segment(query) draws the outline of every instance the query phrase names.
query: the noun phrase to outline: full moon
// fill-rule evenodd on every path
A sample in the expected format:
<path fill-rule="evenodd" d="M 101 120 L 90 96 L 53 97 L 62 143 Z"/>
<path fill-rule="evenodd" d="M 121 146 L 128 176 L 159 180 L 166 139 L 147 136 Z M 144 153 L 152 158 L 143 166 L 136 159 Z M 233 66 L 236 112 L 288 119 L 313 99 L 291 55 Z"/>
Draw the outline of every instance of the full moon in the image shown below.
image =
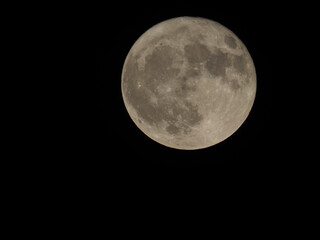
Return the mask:
<path fill-rule="evenodd" d="M 256 73 L 252 59 L 247 49 L 240 39 L 231 31 L 217 22 L 207 19 L 195 17 L 179 17 L 164 21 L 147 30 L 133 45 L 126 58 L 123 68 L 121 86 L 122 94 L 125 106 L 132 120 L 141 131 L 156 142 L 171 148 L 189 150 L 201 149 L 212 146 L 228 138 L 241 126 L 248 116 L 254 102 L 256 91 Z"/>

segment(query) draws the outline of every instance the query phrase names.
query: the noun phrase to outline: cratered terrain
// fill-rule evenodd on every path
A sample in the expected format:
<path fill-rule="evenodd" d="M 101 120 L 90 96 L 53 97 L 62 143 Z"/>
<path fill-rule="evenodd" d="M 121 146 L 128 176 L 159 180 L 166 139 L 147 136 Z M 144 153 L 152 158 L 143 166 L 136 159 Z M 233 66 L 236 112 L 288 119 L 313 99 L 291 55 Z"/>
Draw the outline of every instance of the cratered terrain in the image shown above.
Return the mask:
<path fill-rule="evenodd" d="M 138 128 L 149 137 L 160 144 L 177 149 L 201 149 L 217 144 L 230 136 L 240 127 L 247 117 L 253 105 L 256 92 L 256 73 L 252 59 L 247 49 L 240 39 L 231 31 L 217 22 L 203 18 L 187 17 L 179 17 L 162 22 L 154 26 L 147 31 L 135 42 L 127 56 L 123 67 L 121 88 L 125 106 L 131 118 Z"/>

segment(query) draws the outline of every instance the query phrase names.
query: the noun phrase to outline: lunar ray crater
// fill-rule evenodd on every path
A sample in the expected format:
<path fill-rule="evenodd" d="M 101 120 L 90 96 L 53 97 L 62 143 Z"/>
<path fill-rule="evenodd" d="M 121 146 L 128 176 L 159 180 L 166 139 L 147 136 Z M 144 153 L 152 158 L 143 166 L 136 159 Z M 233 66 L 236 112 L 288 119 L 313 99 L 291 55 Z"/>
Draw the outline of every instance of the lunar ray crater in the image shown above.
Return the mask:
<path fill-rule="evenodd" d="M 149 29 L 135 43 L 128 54 L 123 67 L 121 88 L 124 102 L 130 116 L 139 129 L 152 139 L 161 144 L 173 148 L 190 150 L 209 147 L 218 143 L 229 137 L 240 127 L 247 117 L 252 107 L 255 98 L 256 88 L 256 75 L 254 65 L 248 50 L 235 34 L 217 22 L 203 18 L 185 17 L 179 17 L 162 22 Z"/>

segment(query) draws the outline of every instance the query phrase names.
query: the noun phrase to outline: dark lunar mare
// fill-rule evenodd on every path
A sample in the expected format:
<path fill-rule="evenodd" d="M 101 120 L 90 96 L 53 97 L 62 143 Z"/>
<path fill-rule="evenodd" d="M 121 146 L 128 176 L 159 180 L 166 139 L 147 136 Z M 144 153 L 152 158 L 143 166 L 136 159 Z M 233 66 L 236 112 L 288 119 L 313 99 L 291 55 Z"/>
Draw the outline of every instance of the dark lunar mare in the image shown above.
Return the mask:
<path fill-rule="evenodd" d="M 189 133 L 191 127 L 200 123 L 203 118 L 199 112 L 197 106 L 191 102 L 185 99 L 190 91 L 196 91 L 197 87 L 195 81 L 190 81 L 190 79 L 199 77 L 201 73 L 199 69 L 202 63 L 211 75 L 217 77 L 221 77 L 222 83 L 227 84 L 233 91 L 237 91 L 241 86 L 238 80 L 227 77 L 226 72 L 226 68 L 232 66 L 241 74 L 246 74 L 246 59 L 242 56 L 238 56 L 226 53 L 217 48 L 212 51 L 198 41 L 193 42 L 195 43 L 185 45 L 183 53 L 179 52 L 175 49 L 167 45 L 160 45 L 154 48 L 151 54 L 145 57 L 145 68 L 143 72 L 138 69 L 137 59 L 140 55 L 134 56 L 129 53 L 124 74 L 124 91 L 128 101 L 135 109 L 140 118 L 144 121 L 153 126 L 157 126 L 164 122 L 168 124 L 166 131 L 170 134 L 176 135 Z M 181 58 L 187 58 L 188 66 L 184 76 L 177 77 L 181 69 L 172 67 L 174 59 L 180 54 L 184 54 Z M 169 81 L 178 81 L 178 86 L 174 91 L 174 95 L 170 94 L 166 95 L 158 91 L 159 85 L 167 83 Z M 157 98 L 157 104 L 151 101 L 152 94 Z M 230 39 L 227 40 L 231 46 L 234 40 Z M 138 86 L 140 81 L 141 87 Z"/>
<path fill-rule="evenodd" d="M 246 74 L 246 59 L 242 56 L 238 56 L 226 53 L 217 48 L 213 49 L 212 53 L 205 45 L 204 45 L 197 41 L 195 43 L 189 44 L 184 47 L 185 55 L 189 63 L 189 67 L 186 76 L 181 79 L 181 86 L 183 90 L 196 90 L 187 87 L 185 83 L 186 79 L 184 78 L 193 77 L 199 75 L 200 70 L 193 70 L 196 69 L 200 69 L 201 63 L 205 63 L 205 67 L 212 76 L 217 77 L 221 77 L 222 83 L 227 84 L 232 90 L 236 91 L 242 87 L 238 80 L 227 77 L 226 72 L 227 67 L 233 66 L 240 74 Z M 229 44 L 236 40 L 232 37 L 228 37 Z"/>
<path fill-rule="evenodd" d="M 234 49 L 238 46 L 237 45 L 235 38 L 231 36 L 226 35 L 224 39 L 225 43 L 231 48 Z"/>
<path fill-rule="evenodd" d="M 146 57 L 146 62 L 144 71 L 139 71 L 137 63 L 137 59 L 131 53 L 128 57 L 124 74 L 124 86 L 123 88 L 128 101 L 135 109 L 140 118 L 152 126 L 157 126 L 161 123 L 166 122 L 168 125 L 166 129 L 168 133 L 176 135 L 181 134 L 185 134 L 191 131 L 190 127 L 200 123 L 203 118 L 200 114 L 196 105 L 185 99 L 177 99 L 177 96 L 164 95 L 157 90 L 159 85 L 177 78 L 177 76 L 180 70 L 172 67 L 173 59 L 176 53 L 175 49 L 168 46 L 162 46 L 154 49 L 152 53 Z M 157 100 L 157 105 L 151 101 L 151 93 L 154 94 Z M 141 87 L 138 86 L 138 79 L 141 83 Z"/>

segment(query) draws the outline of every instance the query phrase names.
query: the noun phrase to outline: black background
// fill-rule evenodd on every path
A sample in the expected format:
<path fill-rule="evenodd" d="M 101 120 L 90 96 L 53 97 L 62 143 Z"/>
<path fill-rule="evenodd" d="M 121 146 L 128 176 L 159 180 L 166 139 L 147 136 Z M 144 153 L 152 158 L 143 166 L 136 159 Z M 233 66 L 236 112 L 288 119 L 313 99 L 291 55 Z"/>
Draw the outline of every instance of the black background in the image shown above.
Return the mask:
<path fill-rule="evenodd" d="M 79 7 L 80 3 L 67 7 L 61 5 L 39 9 L 38 5 L 33 8 L 37 12 L 42 12 L 42 17 L 24 9 L 28 17 L 33 16 L 34 22 L 26 22 L 26 30 L 19 38 L 19 45 L 29 38 L 47 58 L 37 57 L 44 66 L 31 63 L 30 69 L 44 69 L 40 74 L 41 82 L 34 90 L 48 96 L 51 101 L 47 103 L 45 97 L 35 97 L 36 103 L 43 102 L 43 107 L 37 109 L 37 117 L 28 112 L 32 104 L 28 104 L 26 114 L 22 114 L 16 127 L 30 117 L 33 124 L 22 126 L 30 131 L 23 136 L 10 134 L 26 147 L 14 146 L 7 160 L 15 166 L 5 179 L 5 184 L 14 193 L 18 193 L 16 205 L 35 210 L 28 200 L 41 210 L 41 217 L 49 215 L 47 209 L 52 209 L 57 216 L 51 218 L 56 222 L 66 219 L 68 228 L 72 222 L 71 215 L 82 221 L 85 215 L 97 214 L 88 221 L 98 221 L 97 227 L 118 225 L 117 233 L 130 232 L 122 227 L 127 221 L 132 227 L 137 222 L 141 228 L 139 217 L 143 218 L 142 210 L 148 209 L 146 219 L 154 226 L 153 216 L 162 220 L 160 227 L 173 218 L 175 228 L 179 222 L 177 215 L 182 216 L 193 225 L 195 219 L 217 220 L 225 224 L 224 217 L 228 217 L 252 225 L 246 218 L 251 219 L 260 227 L 275 228 L 270 222 L 280 221 L 278 225 L 282 227 L 287 215 L 295 221 L 298 215 L 297 206 L 303 208 L 304 214 L 314 196 L 308 198 L 305 188 L 317 179 L 305 183 L 301 180 L 319 175 L 310 173 L 311 166 L 301 170 L 300 166 L 308 156 L 307 151 L 301 156 L 296 155 L 296 149 L 291 146 L 283 129 L 292 126 L 288 120 L 283 121 L 279 109 L 286 113 L 287 106 L 293 106 L 295 111 L 288 115 L 291 121 L 301 112 L 301 91 L 295 91 L 292 99 L 286 95 L 295 78 L 287 74 L 297 72 L 293 65 L 286 63 L 290 57 L 300 65 L 301 61 L 312 60 L 297 57 L 299 52 L 310 51 L 314 48 L 296 41 L 305 38 L 309 42 L 309 36 L 299 20 L 304 10 L 299 6 L 292 10 L 292 2 L 281 9 L 278 4 L 256 2 L 256 5 L 236 6 L 231 2 L 226 2 L 226 6 L 217 6 L 215 1 L 208 5 L 198 2 L 180 7 L 159 7 L 163 2 L 144 2 L 140 8 L 130 6 L 123 0 L 117 7 L 107 4 L 88 7 L 86 3 Z M 168 148 L 157 143 L 147 137 L 134 125 L 125 108 L 121 93 L 121 73 L 126 56 L 135 41 L 148 29 L 161 21 L 180 16 L 204 17 L 219 22 L 234 32 L 244 42 L 252 57 L 257 71 L 257 95 L 251 113 L 239 130 L 226 140 L 212 147 L 193 151 L 185 151 Z M 35 75 L 23 72 L 23 82 L 29 84 Z M 33 56 L 34 46 L 26 44 L 31 54 L 25 54 L 26 62 Z M 35 29 L 36 37 L 28 29 L 40 22 L 41 26 Z M 274 94 L 282 85 L 281 98 Z M 191 219 L 193 212 L 205 215 Z M 287 73 L 285 77 L 280 75 L 279 66 Z M 287 198 L 281 198 L 292 189 L 292 194 Z M 302 204 L 299 197 L 306 199 L 308 204 Z M 215 215 L 221 209 L 224 218 Z M 288 168 L 295 163 L 299 163 L 296 169 Z M 301 143 L 300 139 L 294 136 L 292 140 Z M 284 155 L 285 144 L 290 148 Z M 18 182 L 17 186 L 9 186 L 14 181 Z M 34 134 L 37 127 L 42 134 Z M 50 19 L 49 23 L 45 21 L 43 15 Z M 23 185 L 25 193 L 18 190 Z M 295 54 L 287 54 L 292 48 Z M 3 167 L 4 173 L 8 173 L 8 169 Z M 28 97 L 33 93 L 26 90 Z M 139 186 L 147 186 L 140 191 Z M 260 221 L 261 215 L 266 224 Z M 248 215 L 248 210 L 255 214 Z M 38 196 L 33 195 L 32 188 Z M 299 186 L 303 191 L 298 193 Z M 12 55 L 20 60 L 20 56 Z M 33 136 L 38 142 L 32 141 Z"/>
<path fill-rule="evenodd" d="M 227 165 L 231 164 L 242 167 L 262 166 L 277 161 L 276 144 L 272 118 L 273 100 L 273 84 L 277 76 L 276 63 L 282 58 L 278 50 L 281 44 L 282 28 L 286 21 L 285 16 L 279 13 L 277 8 L 260 5 L 260 6 L 224 8 L 209 6 L 201 8 L 186 6 L 178 8 L 144 8 L 132 11 L 128 10 L 113 9 L 115 13 L 111 16 L 112 8 L 107 12 L 96 10 L 90 13 L 89 27 L 91 34 L 93 56 L 96 62 L 95 77 L 97 83 L 99 118 L 95 134 L 95 141 L 98 161 L 100 166 L 139 169 L 145 169 L 154 168 L 158 169 L 173 168 L 214 168 L 218 165 Z M 257 76 L 257 89 L 256 98 L 252 109 L 246 121 L 233 135 L 224 141 L 214 146 L 199 150 L 187 151 L 172 149 L 155 142 L 142 133 L 135 125 L 128 114 L 122 99 L 121 86 L 121 76 L 123 64 L 130 49 L 136 40 L 147 30 L 154 25 L 164 20 L 180 16 L 191 16 L 207 18 L 218 22 L 231 30 L 243 41 L 250 53 L 255 64 Z"/>
<path fill-rule="evenodd" d="M 294 201 L 307 194 L 297 192 L 297 188 L 305 189 L 311 183 L 303 184 L 303 179 L 310 175 L 308 167 L 305 171 L 300 168 L 308 153 L 298 156 L 296 149 L 289 144 L 288 138 L 283 129 L 291 127 L 290 122 L 282 119 L 279 108 L 285 113 L 288 106 L 294 106 L 294 114 L 288 114 L 291 120 L 300 112 L 299 97 L 291 98 L 286 95 L 295 78 L 288 77 L 288 72 L 296 73 L 294 67 L 287 62 L 290 57 L 299 63 L 305 59 L 297 58 L 301 43 L 295 43 L 298 35 L 305 37 L 298 19 L 303 9 L 291 10 L 292 3 L 280 9 L 278 5 L 265 5 L 259 1 L 256 5 L 236 6 L 226 1 L 226 6 L 204 5 L 197 2 L 181 7 L 158 7 L 165 3 L 153 2 L 144 3 L 141 8 L 128 6 L 128 2 L 120 2 L 118 8 L 107 4 L 88 7 L 84 4 L 79 8 L 75 5 L 65 10 L 63 14 L 55 9 L 50 17 L 52 28 L 45 22 L 38 31 L 40 36 L 35 39 L 36 44 L 43 43 L 40 50 L 52 60 L 38 59 L 46 65 L 51 65 L 50 72 L 45 68 L 41 79 L 47 86 L 39 85 L 44 96 L 52 91 L 52 107 L 46 103 L 39 111 L 40 115 L 35 121 L 43 134 L 36 138 L 41 144 L 34 144 L 29 137 L 33 135 L 34 127 L 27 125 L 31 132 L 24 137 L 30 144 L 27 151 L 17 148 L 11 153 L 22 152 L 22 157 L 10 161 L 15 164 L 14 173 L 21 160 L 25 176 L 17 185 L 26 184 L 26 192 L 41 183 L 41 188 L 36 190 L 45 206 L 42 210 L 49 208 L 64 212 L 58 216 L 59 221 L 74 208 L 76 218 L 83 219 L 85 212 L 95 212 L 97 216 L 86 218 L 100 221 L 98 226 L 104 225 L 109 226 L 105 219 L 121 228 L 118 232 L 123 231 L 123 220 L 134 226 L 141 216 L 141 209 L 147 209 L 149 214 L 146 218 L 150 224 L 155 225 L 151 217 L 160 215 L 155 210 L 174 210 L 163 216 L 161 225 L 174 218 L 174 228 L 179 221 L 175 216 L 178 208 L 186 220 L 193 223 L 192 219 L 221 219 L 215 216 L 217 210 L 223 210 L 223 217 L 235 215 L 248 225 L 246 218 L 253 219 L 256 224 L 262 226 L 259 215 L 268 221 L 265 225 L 270 229 L 269 219 L 282 221 L 279 226 L 283 225 L 282 215 L 297 216 L 296 206 L 308 206 Z M 200 16 L 217 21 L 235 33 L 244 42 L 252 57 L 257 71 L 257 94 L 251 113 L 240 129 L 223 142 L 209 148 L 191 151 L 176 150 L 161 145 L 148 138 L 138 129 L 130 118 L 123 103 L 121 91 L 121 74 L 125 59 L 134 42 L 148 29 L 161 21 L 180 16 Z M 30 199 L 36 204 L 40 203 L 26 193 L 16 199 Z M 190 218 L 193 208 L 195 213 L 203 213 L 204 217 Z M 286 195 L 289 188 L 294 193 L 282 201 L 281 195 Z M 280 90 L 282 98 L 274 95 L 283 84 L 285 88 Z M 42 29 L 48 29 L 48 35 L 44 37 Z M 11 181 L 16 177 L 12 174 L 5 182 Z M 31 34 L 26 32 L 20 39 L 27 38 Z M 281 76 L 279 66 L 287 73 Z M 48 116 L 42 115 L 45 109 L 49 110 Z M 301 164 L 296 168 L 289 168 L 296 163 Z M 35 22 L 40 22 L 42 18 L 35 17 Z M 30 178 L 34 178 L 34 183 L 27 183 Z M 47 204 L 46 198 L 52 200 L 52 204 Z M 248 209 L 253 211 L 254 215 L 248 215 Z M 292 48 L 295 54 L 287 54 Z M 32 116 L 26 114 L 21 120 Z M 301 91 L 293 92 L 297 97 Z M 52 82 L 46 79 L 52 75 Z M 68 201 L 68 195 L 75 197 Z M 14 186 L 13 192 L 20 191 Z M 44 98 L 36 98 L 40 103 Z M 39 161 L 34 161 L 34 157 L 39 157 Z M 57 209 L 59 202 L 63 207 Z M 284 207 L 290 214 L 283 212 Z M 242 214 L 236 214 L 240 208 Z M 305 44 L 303 50 L 309 49 Z"/>

